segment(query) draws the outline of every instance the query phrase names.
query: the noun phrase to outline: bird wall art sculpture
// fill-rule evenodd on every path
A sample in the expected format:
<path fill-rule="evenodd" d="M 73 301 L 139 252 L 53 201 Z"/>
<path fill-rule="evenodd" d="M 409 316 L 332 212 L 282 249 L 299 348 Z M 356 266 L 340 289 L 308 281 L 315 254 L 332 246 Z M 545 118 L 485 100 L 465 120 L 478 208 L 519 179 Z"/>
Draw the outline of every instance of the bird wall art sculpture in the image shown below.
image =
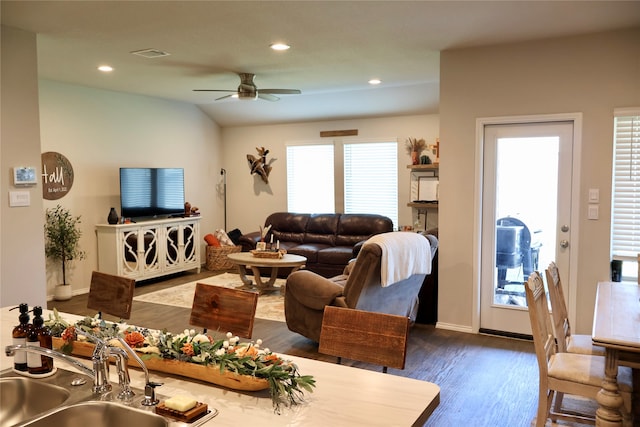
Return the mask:
<path fill-rule="evenodd" d="M 272 168 L 270 164 L 274 159 L 272 159 L 267 163 L 266 157 L 269 152 L 269 150 L 264 147 L 256 148 L 259 156 L 257 157 L 248 153 L 246 157 L 252 174 L 258 174 L 265 183 L 268 184 L 268 177 Z"/>

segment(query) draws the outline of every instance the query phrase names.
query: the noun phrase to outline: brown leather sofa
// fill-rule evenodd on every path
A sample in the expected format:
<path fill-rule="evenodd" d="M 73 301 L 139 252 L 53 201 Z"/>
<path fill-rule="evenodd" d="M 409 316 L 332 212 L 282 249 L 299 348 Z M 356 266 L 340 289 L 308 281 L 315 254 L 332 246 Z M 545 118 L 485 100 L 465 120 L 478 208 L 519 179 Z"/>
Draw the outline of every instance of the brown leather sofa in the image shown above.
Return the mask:
<path fill-rule="evenodd" d="M 351 259 L 355 257 L 353 249 L 373 235 L 393 231 L 393 223 L 388 217 L 371 214 L 314 214 L 279 212 L 267 216 L 264 226 L 272 225 L 265 241 L 270 242 L 272 234 L 274 243 L 279 241 L 280 249 L 284 249 L 289 253 L 303 256 L 307 258 L 306 269 L 325 277 L 331 277 L 341 274 Z M 239 240 L 243 251 L 253 250 L 260 239 L 260 231 L 242 235 Z"/>

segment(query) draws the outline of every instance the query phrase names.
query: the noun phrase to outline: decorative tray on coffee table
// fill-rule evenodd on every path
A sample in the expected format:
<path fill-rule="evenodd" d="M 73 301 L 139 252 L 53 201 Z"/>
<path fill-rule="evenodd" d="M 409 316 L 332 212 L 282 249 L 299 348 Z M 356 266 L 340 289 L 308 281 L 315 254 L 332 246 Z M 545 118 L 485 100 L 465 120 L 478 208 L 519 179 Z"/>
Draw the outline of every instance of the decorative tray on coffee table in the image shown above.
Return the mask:
<path fill-rule="evenodd" d="M 286 255 L 286 250 L 281 249 L 273 251 L 269 250 L 252 250 L 250 251 L 253 256 L 259 258 L 265 258 L 278 259 L 282 258 L 285 253 Z"/>

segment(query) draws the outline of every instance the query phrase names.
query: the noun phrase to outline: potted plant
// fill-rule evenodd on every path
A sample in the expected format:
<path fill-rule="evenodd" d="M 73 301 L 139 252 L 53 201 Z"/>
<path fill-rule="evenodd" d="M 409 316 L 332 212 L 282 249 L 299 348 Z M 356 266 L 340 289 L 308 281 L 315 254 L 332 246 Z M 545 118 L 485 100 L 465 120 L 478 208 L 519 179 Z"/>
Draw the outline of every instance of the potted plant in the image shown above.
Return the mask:
<path fill-rule="evenodd" d="M 62 271 L 62 284 L 57 286 L 55 290 L 54 298 L 58 300 L 66 300 L 71 298 L 71 287 L 67 280 L 67 263 L 74 260 L 80 260 L 85 258 L 85 252 L 79 249 L 79 241 L 82 233 L 78 225 L 81 223 L 80 216 L 72 216 L 68 210 L 57 204 L 56 208 L 46 209 L 46 220 L 44 228 L 45 232 L 45 255 L 52 260 L 61 263 Z"/>

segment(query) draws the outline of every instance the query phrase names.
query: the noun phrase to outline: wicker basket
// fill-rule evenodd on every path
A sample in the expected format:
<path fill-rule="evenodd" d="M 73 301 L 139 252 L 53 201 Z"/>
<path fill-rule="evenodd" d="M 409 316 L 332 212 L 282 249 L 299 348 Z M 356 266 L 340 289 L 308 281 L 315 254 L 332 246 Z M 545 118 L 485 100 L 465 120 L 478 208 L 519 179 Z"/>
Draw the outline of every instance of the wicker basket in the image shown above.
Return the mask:
<path fill-rule="evenodd" d="M 218 270 L 227 270 L 233 268 L 233 265 L 226 256 L 231 253 L 236 253 L 241 251 L 241 246 L 222 246 L 218 247 L 212 246 L 206 246 L 206 268 L 213 271 Z"/>

